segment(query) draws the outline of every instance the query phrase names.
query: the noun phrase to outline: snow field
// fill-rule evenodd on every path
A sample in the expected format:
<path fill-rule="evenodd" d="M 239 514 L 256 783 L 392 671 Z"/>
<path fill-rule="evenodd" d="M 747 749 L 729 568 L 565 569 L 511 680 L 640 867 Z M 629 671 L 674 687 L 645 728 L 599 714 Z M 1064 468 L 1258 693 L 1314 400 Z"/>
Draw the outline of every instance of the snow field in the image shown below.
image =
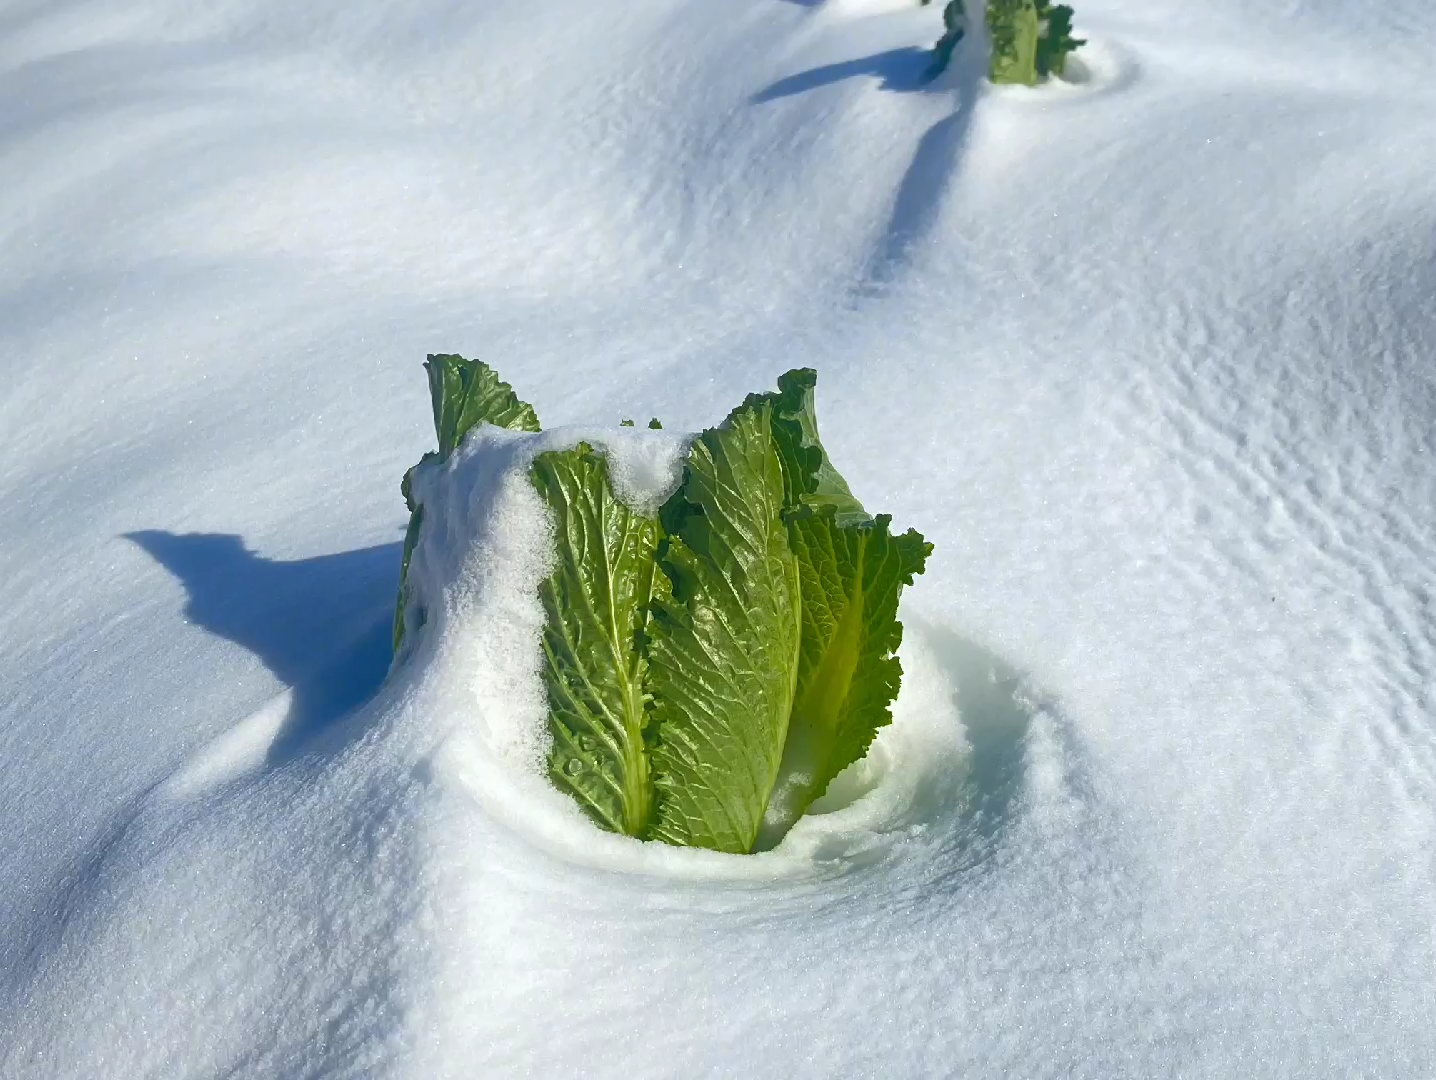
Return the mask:
<path fill-rule="evenodd" d="M 1085 0 L 1081 81 L 1034 91 L 985 88 L 970 52 L 934 87 L 917 85 L 939 13 L 879 0 L 446 4 L 7 0 L 0 2 L 0 365 L 0 1066 L 0 1076 L 952 1075 L 1419 1076 L 1433 1072 L 1436 581 L 1436 200 L 1430 5 Z M 404 671 L 381 688 L 404 512 L 397 481 L 429 443 L 422 355 L 442 349 L 488 359 L 552 426 L 606 431 L 624 416 L 696 431 L 790 366 L 816 366 L 824 441 L 858 496 L 937 543 L 928 571 L 905 601 L 904 696 L 870 763 L 776 851 L 749 860 L 663 850 L 600 834 L 531 774 L 542 701 L 531 667 L 542 532 L 513 447 L 476 445 L 450 476 L 455 514 L 431 565 L 443 615 Z M 643 491 L 661 488 L 663 441 L 608 432 Z"/>

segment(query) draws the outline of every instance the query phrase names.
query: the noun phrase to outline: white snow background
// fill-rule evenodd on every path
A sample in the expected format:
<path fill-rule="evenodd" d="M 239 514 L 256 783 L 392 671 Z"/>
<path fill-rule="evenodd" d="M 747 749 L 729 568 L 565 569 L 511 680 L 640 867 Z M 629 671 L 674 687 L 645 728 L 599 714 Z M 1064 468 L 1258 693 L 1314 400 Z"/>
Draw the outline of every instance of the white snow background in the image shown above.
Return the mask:
<path fill-rule="evenodd" d="M 9 1077 L 998 1076 L 1422 1077 L 1436 1074 L 1436 172 L 1436 8 L 1424 0 L 1080 0 L 1074 85 L 992 89 L 971 47 L 936 85 L 918 82 L 941 12 L 896 0 L 0 0 L 0 1076 Z M 452 538 L 429 553 L 446 604 L 406 670 L 382 688 L 403 524 L 399 477 L 433 443 L 422 358 L 442 350 L 489 360 L 551 426 L 661 417 L 670 431 L 699 430 L 789 367 L 816 366 L 823 439 L 860 498 L 936 542 L 928 572 L 904 599 L 906 681 L 896 723 L 849 791 L 772 853 L 740 859 L 601 835 L 524 767 L 543 705 L 531 669 L 543 525 L 511 444 L 479 439 L 447 476 Z M 668 453 L 642 431 L 610 437 L 619 457 Z"/>

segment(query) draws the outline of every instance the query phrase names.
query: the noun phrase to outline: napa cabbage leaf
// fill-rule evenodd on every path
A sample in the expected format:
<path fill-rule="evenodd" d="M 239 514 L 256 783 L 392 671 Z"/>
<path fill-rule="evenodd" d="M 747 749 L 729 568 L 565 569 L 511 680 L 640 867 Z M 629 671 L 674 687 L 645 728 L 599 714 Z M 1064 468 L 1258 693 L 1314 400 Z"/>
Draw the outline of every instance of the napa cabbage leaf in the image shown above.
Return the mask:
<path fill-rule="evenodd" d="M 406 472 L 400 489 L 410 513 L 403 549 L 393 633 L 394 652 L 398 654 L 406 636 L 409 604 L 408 574 L 413 552 L 420 536 L 423 511 L 413 495 L 412 482 L 416 470 L 448 459 L 471 429 L 485 422 L 501 428 L 534 432 L 541 430 L 534 408 L 519 399 L 509 384 L 501 380 L 495 370 L 481 361 L 469 360 L 455 354 L 429 354 L 425 364 L 431 396 L 432 412 L 439 450 L 425 454 L 418 465 Z M 413 612 L 415 624 L 422 624 L 423 612 Z"/>
<path fill-rule="evenodd" d="M 986 20 L 991 46 L 989 74 L 993 83 L 1033 85 L 1037 82 L 1036 62 L 1037 44 L 1040 26 L 1036 3 L 1032 0 L 987 0 Z"/>
<path fill-rule="evenodd" d="M 584 442 L 572 449 L 537 454 L 532 467 L 533 483 L 553 514 L 557 565 L 538 589 L 545 613 L 543 677 L 549 704 L 549 728 L 553 741 L 548 770 L 553 784 L 572 795 L 601 826 L 632 836 L 643 835 L 649 826 L 654 790 L 643 736 L 648 722 L 648 664 L 644 642 L 651 604 L 668 593 L 667 580 L 655 560 L 661 533 L 658 517 L 635 511 L 614 496 L 606 458 Z"/>
<path fill-rule="evenodd" d="M 681 487 L 661 511 L 666 536 L 658 558 L 671 584 L 671 596 L 657 601 L 648 649 L 653 700 L 653 763 L 657 802 L 650 836 L 674 844 L 745 854 L 753 848 L 778 771 L 795 691 L 801 632 L 800 581 L 784 515 L 785 474 L 774 430 L 774 402 L 754 395 L 721 426 L 701 433 L 690 450 Z"/>
<path fill-rule="evenodd" d="M 888 514 L 858 523 L 841 524 L 832 506 L 804 508 L 789 517 L 790 542 L 798 561 L 801 585 L 801 645 L 795 695 L 782 761 L 758 840 L 762 848 L 777 842 L 843 770 L 863 757 L 880 729 L 891 723 L 891 705 L 898 692 L 902 670 L 895 653 L 901 643 L 902 627 L 896 616 L 901 589 L 922 572 L 933 546 L 914 530 L 893 536 Z"/>
<path fill-rule="evenodd" d="M 994 83 L 1018 84 L 1031 86 L 1049 75 L 1063 76 L 1069 54 L 1087 42 L 1072 37 L 1073 9 L 1067 4 L 1052 4 L 1050 0 L 987 0 L 986 19 L 991 48 L 988 74 Z"/>
<path fill-rule="evenodd" d="M 1045 21 L 1038 42 L 1035 61 L 1038 76 L 1054 75 L 1061 78 L 1066 72 L 1067 57 L 1074 51 L 1088 42 L 1084 39 L 1077 39 L 1072 34 L 1074 10 L 1066 4 L 1051 5 L 1045 0 L 1039 0 L 1039 17 Z"/>
<path fill-rule="evenodd" d="M 520 400 L 507 382 L 502 381 L 494 369 L 481 361 L 471 361 L 455 354 L 435 354 L 428 357 L 426 365 L 441 460 L 446 460 L 474 427 L 484 423 L 511 430 L 539 432 L 539 420 L 532 406 Z"/>
<path fill-rule="evenodd" d="M 867 514 L 829 458 L 819 439 L 815 405 L 816 371 L 805 368 L 790 371 L 779 377 L 777 393 L 750 394 L 745 402 L 747 408 L 766 402 L 773 410 L 772 432 L 778 450 L 784 478 L 784 510 L 789 513 L 801 507 L 816 508 L 831 507 L 839 524 L 849 524 L 870 520 Z"/>
<path fill-rule="evenodd" d="M 879 730 L 891 722 L 890 706 L 900 685 L 901 667 L 894 654 L 902 639 L 896 612 L 901 589 L 921 573 L 931 548 L 916 531 L 893 537 L 888 516 L 870 517 L 831 461 L 819 437 L 815 403 L 816 371 L 800 368 L 780 376 L 777 393 L 750 395 L 748 403 L 769 402 L 774 410 L 773 430 L 785 476 L 784 517 L 800 574 L 800 648 L 794 700 L 779 773 L 765 809 L 758 846 L 774 844 L 843 769 L 864 755 Z"/>
<path fill-rule="evenodd" d="M 781 376 L 777 393 L 752 394 L 726 424 L 745 431 L 766 412 L 782 481 L 781 523 L 798 572 L 798 588 L 764 586 L 760 605 L 731 585 L 743 561 L 733 555 L 760 534 L 752 522 L 734 514 L 732 507 L 754 508 L 742 495 L 744 483 L 754 490 L 756 470 L 732 469 L 726 508 L 715 514 L 710 498 L 694 513 L 692 476 L 665 510 L 673 536 L 664 563 L 677 600 L 687 601 L 693 619 L 670 622 L 662 606 L 652 647 L 665 661 L 654 665 L 659 813 L 653 835 L 673 842 L 741 851 L 774 845 L 841 771 L 864 755 L 879 730 L 889 723 L 902 672 L 895 654 L 902 637 L 896 614 L 901 589 L 922 571 L 931 548 L 916 531 L 892 536 L 889 516 L 869 517 L 829 458 L 819 438 L 815 406 L 816 372 L 801 368 Z M 783 644 L 797 614 L 798 653 L 755 650 L 743 635 L 764 632 Z M 689 463 L 703 479 L 711 433 L 704 433 Z M 692 556 L 682 537 L 696 533 L 708 558 Z M 771 756 L 754 752 L 782 745 L 775 773 Z M 766 707 L 755 711 L 749 703 L 759 687 Z M 773 530 L 770 494 L 761 518 Z M 783 544 L 769 531 L 771 550 L 782 556 Z M 787 702 L 786 723 L 771 709 Z M 728 768 L 715 767 L 724 755 L 738 763 Z M 748 462 L 760 460 L 750 438 Z"/>

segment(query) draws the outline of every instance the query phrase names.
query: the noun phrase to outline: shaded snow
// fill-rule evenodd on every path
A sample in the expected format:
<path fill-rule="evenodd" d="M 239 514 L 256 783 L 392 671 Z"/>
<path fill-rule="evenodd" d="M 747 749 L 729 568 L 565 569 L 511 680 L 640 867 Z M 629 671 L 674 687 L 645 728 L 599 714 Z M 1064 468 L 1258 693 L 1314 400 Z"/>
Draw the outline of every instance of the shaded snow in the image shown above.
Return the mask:
<path fill-rule="evenodd" d="M 939 11 L 881 0 L 471 4 L 249 0 L 0 0 L 0 366 L 0 1076 L 959 1075 L 1421 1076 L 1436 1072 L 1436 842 L 1436 152 L 1435 16 L 1424 2 L 1085 0 L 1074 86 L 986 88 L 970 53 L 934 87 L 918 84 Z M 424 353 L 453 350 L 491 360 L 550 427 L 661 418 L 670 431 L 699 430 L 790 366 L 816 366 L 824 441 L 858 496 L 936 541 L 928 573 L 908 596 L 900 723 L 779 850 L 744 860 L 602 836 L 530 773 L 542 703 L 532 677 L 538 508 L 511 462 L 463 473 L 475 518 L 455 517 L 441 629 L 383 686 L 404 512 L 397 481 L 430 443 Z M 632 486 L 661 488 L 667 442 L 637 430 Z"/>

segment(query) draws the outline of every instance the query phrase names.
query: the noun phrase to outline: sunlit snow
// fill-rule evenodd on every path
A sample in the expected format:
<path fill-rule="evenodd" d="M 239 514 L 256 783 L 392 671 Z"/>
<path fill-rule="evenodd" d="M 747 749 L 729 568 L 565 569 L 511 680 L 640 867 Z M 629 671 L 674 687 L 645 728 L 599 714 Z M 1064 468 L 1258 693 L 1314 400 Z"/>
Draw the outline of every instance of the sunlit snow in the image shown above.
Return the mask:
<path fill-rule="evenodd" d="M 900 0 L 287 0 L 0 0 L 0 1077 L 1421 1077 L 1436 1074 L 1436 8 L 1417 0 L 1078 0 L 1071 82 L 1030 89 L 986 85 L 978 36 L 935 85 L 921 82 L 941 9 Z M 776 850 L 747 858 L 668 848 L 601 833 L 544 781 L 536 583 L 550 557 L 543 508 L 525 482 L 524 453 L 581 436 L 613 449 L 626 499 L 657 498 L 683 439 L 798 366 L 816 367 L 823 442 L 859 497 L 937 544 L 927 572 L 903 599 L 905 683 L 893 726 Z M 489 361 L 553 430 L 538 438 L 485 433 L 432 482 L 447 508 L 416 566 L 433 604 L 423 633 L 386 680 L 404 509 L 398 481 L 433 443 L 423 357 L 453 351 Z"/>

